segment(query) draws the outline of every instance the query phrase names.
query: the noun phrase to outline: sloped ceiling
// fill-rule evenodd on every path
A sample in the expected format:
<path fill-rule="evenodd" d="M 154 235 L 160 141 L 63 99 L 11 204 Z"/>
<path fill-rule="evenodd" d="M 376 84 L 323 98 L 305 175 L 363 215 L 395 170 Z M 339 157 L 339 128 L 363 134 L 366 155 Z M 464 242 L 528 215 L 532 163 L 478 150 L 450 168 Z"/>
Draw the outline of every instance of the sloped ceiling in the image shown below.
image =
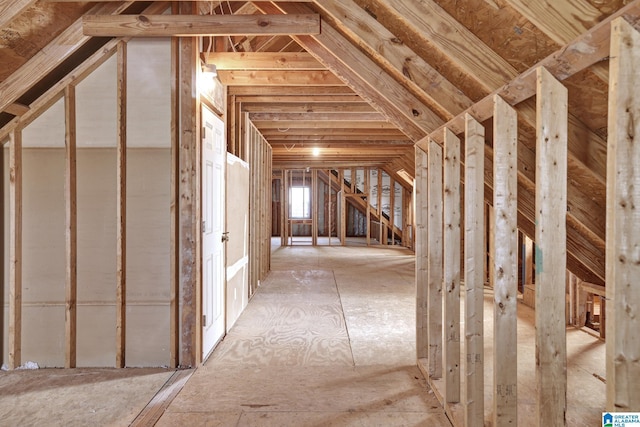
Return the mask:
<path fill-rule="evenodd" d="M 322 0 L 298 2 L 275 2 L 199 1 L 199 14 L 271 14 L 318 13 L 322 19 L 320 35 L 215 37 L 211 51 L 299 53 L 306 66 L 265 69 L 252 65 L 250 69 L 219 64 L 220 79 L 229 86 L 230 104 L 238 112 L 247 112 L 273 147 L 274 167 L 322 167 L 381 166 L 393 174 L 414 172 L 414 143 L 629 3 L 623 0 L 557 0 L 553 2 L 534 2 L 523 0 Z M 605 196 L 608 65 L 605 60 L 563 81 L 569 90 L 570 115 L 568 233 L 569 267 L 584 280 L 604 283 Z M 0 99 L 11 89 L 11 78 L 22 73 L 26 62 L 86 12 L 119 4 L 118 12 L 139 13 L 152 3 L 148 2 L 66 2 L 19 0 L 0 4 Z M 519 116 L 519 225 L 526 234 L 533 235 L 535 172 L 535 100 L 530 99 L 517 105 Z M 65 72 L 107 41 L 91 39 L 76 49 L 79 53 L 29 85 L 0 114 L 1 127 L 27 107 Z M 488 148 L 492 145 L 491 123 L 486 121 Z M 311 153 L 312 147 L 320 147 L 323 155 L 315 157 Z"/>

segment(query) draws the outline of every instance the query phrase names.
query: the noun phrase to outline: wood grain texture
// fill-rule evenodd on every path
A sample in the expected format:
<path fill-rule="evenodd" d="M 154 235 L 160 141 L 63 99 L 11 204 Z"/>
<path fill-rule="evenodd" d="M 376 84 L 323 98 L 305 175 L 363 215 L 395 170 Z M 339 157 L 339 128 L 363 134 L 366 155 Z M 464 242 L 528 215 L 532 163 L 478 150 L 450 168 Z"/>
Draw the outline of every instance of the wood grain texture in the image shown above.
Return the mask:
<path fill-rule="evenodd" d="M 493 198 L 495 223 L 494 228 L 495 241 L 494 258 L 495 269 L 494 286 L 494 401 L 493 421 L 496 427 L 517 425 L 517 316 L 517 211 L 517 112 L 501 98 L 496 95 L 494 118 L 494 160 L 493 164 L 494 194 Z"/>
<path fill-rule="evenodd" d="M 460 139 L 450 131 L 445 129 L 444 141 L 444 186 L 443 190 L 444 232 L 443 238 L 444 258 L 443 268 L 444 272 L 444 328 L 445 344 L 444 348 L 445 378 L 445 400 L 447 404 L 460 402 L 461 385 L 460 360 L 461 351 L 460 344 L 460 311 L 461 306 L 460 293 L 460 284 L 461 266 L 460 256 L 462 249 L 461 245 L 460 178 Z"/>
<path fill-rule="evenodd" d="M 127 107 L 127 46 L 124 41 L 118 44 L 117 55 L 117 92 L 116 96 L 117 120 L 117 146 L 116 151 L 117 155 L 116 178 L 117 183 L 116 196 L 116 319 L 116 367 L 121 368 L 126 367 L 126 308 L 127 281 L 126 277 L 127 265 L 126 245 L 127 239 L 126 223 L 127 219 L 126 209 L 127 201 Z"/>
<path fill-rule="evenodd" d="M 307 52 L 211 52 L 204 54 L 205 62 L 209 64 L 215 64 L 218 70 L 324 70 L 325 68 L 320 62 Z"/>
<path fill-rule="evenodd" d="M 463 360 L 465 368 L 465 375 L 463 396 L 465 407 L 465 425 L 471 427 L 484 427 L 484 292 L 486 253 L 485 247 L 484 182 L 484 127 L 473 118 L 467 114 L 465 130 L 464 217 L 464 249 L 465 317 L 465 356 Z"/>
<path fill-rule="evenodd" d="M 65 289 L 65 368 L 76 368 L 77 312 L 76 308 L 77 300 L 77 203 L 76 160 L 76 105 L 75 86 L 69 85 L 65 90 L 65 215 L 66 219 L 65 230 L 65 242 L 66 246 L 65 261 L 66 278 Z"/>
<path fill-rule="evenodd" d="M 640 411 L 640 384 L 637 380 L 640 376 L 640 337 L 636 332 L 640 326 L 638 307 L 640 303 L 640 291 L 636 282 L 640 274 L 640 259 L 638 249 L 640 245 L 640 218 L 637 207 L 640 196 L 640 148 L 636 139 L 640 132 L 640 99 L 637 95 L 638 75 L 640 68 L 640 33 L 621 17 L 612 23 L 611 50 L 611 81 L 609 87 L 609 119 L 607 197 L 606 285 L 607 293 L 607 411 Z"/>
<path fill-rule="evenodd" d="M 9 369 L 15 369 L 21 365 L 22 353 L 22 245 L 22 210 L 23 206 L 22 187 L 22 129 L 14 129 L 9 136 L 9 302 L 8 349 L 9 356 L 8 365 Z"/>
<path fill-rule="evenodd" d="M 273 35 L 320 34 L 320 15 L 313 14 L 265 15 L 261 14 L 251 15 L 162 15 L 115 15 L 111 16 L 86 14 L 82 19 L 83 35 L 95 37 L 147 37 L 239 35 L 248 36 L 269 34 Z"/>
<path fill-rule="evenodd" d="M 343 85 L 344 83 L 330 71 L 309 71 L 287 70 L 275 71 L 269 70 L 261 71 L 229 70 L 219 70 L 218 77 L 223 84 L 230 86 L 330 86 Z"/>
<path fill-rule="evenodd" d="M 566 252 L 567 148 L 568 104 L 568 90 L 544 68 L 539 68 L 537 76 L 537 106 L 536 191 L 536 291 L 535 295 L 536 317 L 536 375 L 538 411 L 538 425 L 565 425 L 567 384 L 566 367 L 567 362 L 565 308 Z"/>
<path fill-rule="evenodd" d="M 430 376 L 435 379 L 441 378 L 443 374 L 443 326 L 442 315 L 443 293 L 442 288 L 443 282 L 443 179 L 442 148 L 434 141 L 430 141 L 428 155 L 428 173 L 429 177 L 428 186 L 428 235 L 429 239 L 428 252 L 428 319 L 429 335 L 428 339 L 429 347 L 428 359 Z"/>
<path fill-rule="evenodd" d="M 37 2 L 34 0 L 14 0 L 0 3 L 0 27 L 2 27 L 26 9 L 30 7 Z"/>

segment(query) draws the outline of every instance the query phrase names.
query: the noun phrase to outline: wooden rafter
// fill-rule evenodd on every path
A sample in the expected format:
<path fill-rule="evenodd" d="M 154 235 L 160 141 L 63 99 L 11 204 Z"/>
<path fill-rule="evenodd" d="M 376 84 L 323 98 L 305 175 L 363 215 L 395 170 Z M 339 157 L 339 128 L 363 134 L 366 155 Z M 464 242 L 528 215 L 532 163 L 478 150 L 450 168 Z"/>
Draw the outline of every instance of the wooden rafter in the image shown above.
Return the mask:
<path fill-rule="evenodd" d="M 325 70 L 325 67 L 321 64 L 312 56 L 305 52 L 212 52 L 204 54 L 205 62 L 209 64 L 215 64 L 218 70 L 287 70 L 291 69 L 298 70 Z"/>

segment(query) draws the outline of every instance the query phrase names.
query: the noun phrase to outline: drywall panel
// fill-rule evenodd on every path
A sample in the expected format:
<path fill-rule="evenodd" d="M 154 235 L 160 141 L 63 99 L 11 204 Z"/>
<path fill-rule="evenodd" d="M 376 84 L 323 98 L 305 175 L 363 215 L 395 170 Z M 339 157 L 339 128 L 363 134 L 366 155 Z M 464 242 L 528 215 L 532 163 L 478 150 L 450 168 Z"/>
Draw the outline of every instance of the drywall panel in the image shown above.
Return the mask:
<path fill-rule="evenodd" d="M 226 245 L 227 269 L 227 331 L 231 328 L 248 303 L 248 253 L 249 235 L 248 230 L 249 222 L 249 189 L 250 173 L 249 164 L 230 154 L 227 154 L 227 211 L 226 218 L 227 222 L 226 229 L 229 233 L 229 240 Z"/>

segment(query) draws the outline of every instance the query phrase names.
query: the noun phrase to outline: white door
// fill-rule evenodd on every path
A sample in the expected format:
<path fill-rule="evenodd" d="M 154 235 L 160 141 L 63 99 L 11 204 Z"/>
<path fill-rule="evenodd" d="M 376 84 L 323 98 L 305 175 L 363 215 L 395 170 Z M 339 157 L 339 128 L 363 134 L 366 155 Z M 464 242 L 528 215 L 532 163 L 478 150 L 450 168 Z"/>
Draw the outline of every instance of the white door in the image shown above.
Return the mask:
<path fill-rule="evenodd" d="M 225 181 L 226 147 L 223 121 L 204 105 L 202 110 L 203 132 L 202 157 L 202 211 L 203 225 L 202 229 L 203 237 L 202 243 L 203 271 L 203 360 L 207 357 L 225 333 L 225 262 L 223 237 L 225 220 L 224 216 L 225 208 Z"/>

